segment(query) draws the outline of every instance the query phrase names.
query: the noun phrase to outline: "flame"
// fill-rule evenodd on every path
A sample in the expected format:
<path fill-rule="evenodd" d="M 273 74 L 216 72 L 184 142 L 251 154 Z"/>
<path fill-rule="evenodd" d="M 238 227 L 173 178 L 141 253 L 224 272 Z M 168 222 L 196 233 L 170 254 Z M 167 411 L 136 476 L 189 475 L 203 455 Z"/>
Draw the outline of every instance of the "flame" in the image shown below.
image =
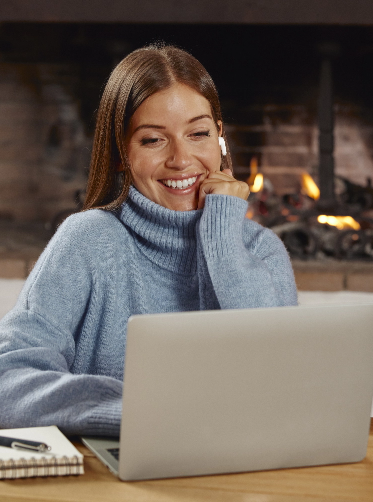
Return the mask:
<path fill-rule="evenodd" d="M 256 157 L 255 156 L 251 158 L 250 163 L 250 175 L 247 179 L 246 181 L 247 183 L 250 187 L 254 184 L 255 178 L 258 172 L 258 161 Z"/>
<path fill-rule="evenodd" d="M 359 223 L 354 219 L 350 216 L 335 216 L 319 215 L 317 219 L 319 223 L 325 224 L 325 223 L 336 227 L 341 230 L 350 228 L 355 230 L 359 230 L 361 228 Z"/>
<path fill-rule="evenodd" d="M 250 165 L 250 175 L 247 179 L 246 182 L 249 186 L 250 188 L 250 192 L 255 193 L 259 192 L 263 187 L 263 174 L 259 173 L 258 172 L 258 162 L 256 157 L 255 156 L 251 158 Z"/>
<path fill-rule="evenodd" d="M 309 174 L 305 172 L 301 174 L 301 183 L 303 191 L 311 198 L 315 200 L 318 200 L 320 196 L 320 191 L 313 179 Z"/>
<path fill-rule="evenodd" d="M 254 193 L 256 193 L 260 191 L 263 187 L 263 174 L 259 173 L 255 176 L 254 182 L 250 187 L 250 191 Z"/>

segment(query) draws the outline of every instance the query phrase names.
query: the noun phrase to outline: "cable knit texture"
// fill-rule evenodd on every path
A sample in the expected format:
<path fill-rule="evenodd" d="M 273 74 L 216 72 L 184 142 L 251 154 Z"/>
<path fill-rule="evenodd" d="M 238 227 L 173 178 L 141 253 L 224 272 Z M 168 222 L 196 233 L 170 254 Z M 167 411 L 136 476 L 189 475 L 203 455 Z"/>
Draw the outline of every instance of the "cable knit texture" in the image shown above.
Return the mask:
<path fill-rule="evenodd" d="M 125 353 L 127 319 L 133 314 L 202 310 L 297 305 L 297 296 L 291 264 L 282 243 L 273 232 L 245 218 L 248 203 L 236 197 L 220 195 L 207 195 L 204 209 L 185 212 L 172 211 L 153 203 L 132 187 L 128 199 L 117 213 L 94 209 L 71 216 L 61 226 L 42 254 L 29 277 L 14 309 L 0 321 L 0 427 L 6 428 L 56 424 L 67 434 L 118 435 L 120 426 L 122 383 Z"/>

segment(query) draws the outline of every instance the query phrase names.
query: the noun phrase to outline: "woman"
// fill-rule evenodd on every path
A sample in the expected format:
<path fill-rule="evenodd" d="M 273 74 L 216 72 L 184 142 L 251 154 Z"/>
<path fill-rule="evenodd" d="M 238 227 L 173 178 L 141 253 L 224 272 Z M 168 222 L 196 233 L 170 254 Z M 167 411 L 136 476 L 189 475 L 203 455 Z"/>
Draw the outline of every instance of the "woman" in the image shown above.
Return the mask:
<path fill-rule="evenodd" d="M 281 241 L 269 230 L 246 218 L 248 186 L 233 179 L 229 151 L 223 141 L 225 137 L 218 97 L 212 80 L 200 63 L 178 48 L 150 46 L 133 52 L 114 69 L 105 89 L 98 114 L 85 211 L 69 218 L 60 228 L 39 259 L 27 281 L 16 306 L 0 323 L 1 412 L 0 427 L 15 427 L 55 424 L 67 433 L 119 435 L 123 370 L 127 318 L 133 314 L 195 310 L 296 305 L 297 297 L 291 265 Z"/>

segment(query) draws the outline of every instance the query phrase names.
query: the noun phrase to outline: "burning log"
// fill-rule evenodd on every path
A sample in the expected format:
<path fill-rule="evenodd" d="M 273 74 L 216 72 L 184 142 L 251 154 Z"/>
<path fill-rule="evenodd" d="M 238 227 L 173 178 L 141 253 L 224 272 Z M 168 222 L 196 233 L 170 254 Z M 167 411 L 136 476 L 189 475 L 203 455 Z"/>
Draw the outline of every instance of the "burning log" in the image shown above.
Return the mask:
<path fill-rule="evenodd" d="M 302 259 L 313 259 L 317 257 L 333 257 L 339 259 L 371 259 L 373 255 L 373 219 L 363 216 L 363 211 L 366 207 L 368 198 L 363 198 L 364 203 L 356 205 L 356 198 L 353 204 L 335 204 L 334 209 L 335 214 L 320 214 L 318 203 L 320 192 L 316 184 L 310 175 L 306 173 L 301 175 L 300 193 L 286 195 L 281 198 L 270 192 L 265 181 L 261 180 L 259 191 L 252 193 L 249 199 L 251 202 L 248 216 L 271 228 L 283 241 L 292 257 Z M 354 188 L 354 193 L 370 194 L 369 187 Z M 351 200 L 345 189 L 341 194 L 341 200 Z M 252 180 L 252 188 L 259 174 L 257 170 Z M 350 187 L 351 183 L 344 186 Z"/>

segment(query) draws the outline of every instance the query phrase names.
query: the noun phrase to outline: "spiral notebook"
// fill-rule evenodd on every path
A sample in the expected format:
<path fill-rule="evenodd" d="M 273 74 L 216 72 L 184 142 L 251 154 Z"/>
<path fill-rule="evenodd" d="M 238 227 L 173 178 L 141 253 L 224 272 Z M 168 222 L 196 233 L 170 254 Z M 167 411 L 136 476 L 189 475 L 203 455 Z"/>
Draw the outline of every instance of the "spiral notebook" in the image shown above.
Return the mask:
<path fill-rule="evenodd" d="M 20 440 L 24 440 L 39 441 L 50 446 L 50 450 L 43 453 L 24 451 L 8 447 L 0 446 L 0 479 L 7 479 L 52 476 L 63 476 L 84 474 L 83 460 L 83 456 L 55 425 L 54 426 L 40 427 L 9 429 L 0 430 L 0 436 L 16 438 Z"/>

